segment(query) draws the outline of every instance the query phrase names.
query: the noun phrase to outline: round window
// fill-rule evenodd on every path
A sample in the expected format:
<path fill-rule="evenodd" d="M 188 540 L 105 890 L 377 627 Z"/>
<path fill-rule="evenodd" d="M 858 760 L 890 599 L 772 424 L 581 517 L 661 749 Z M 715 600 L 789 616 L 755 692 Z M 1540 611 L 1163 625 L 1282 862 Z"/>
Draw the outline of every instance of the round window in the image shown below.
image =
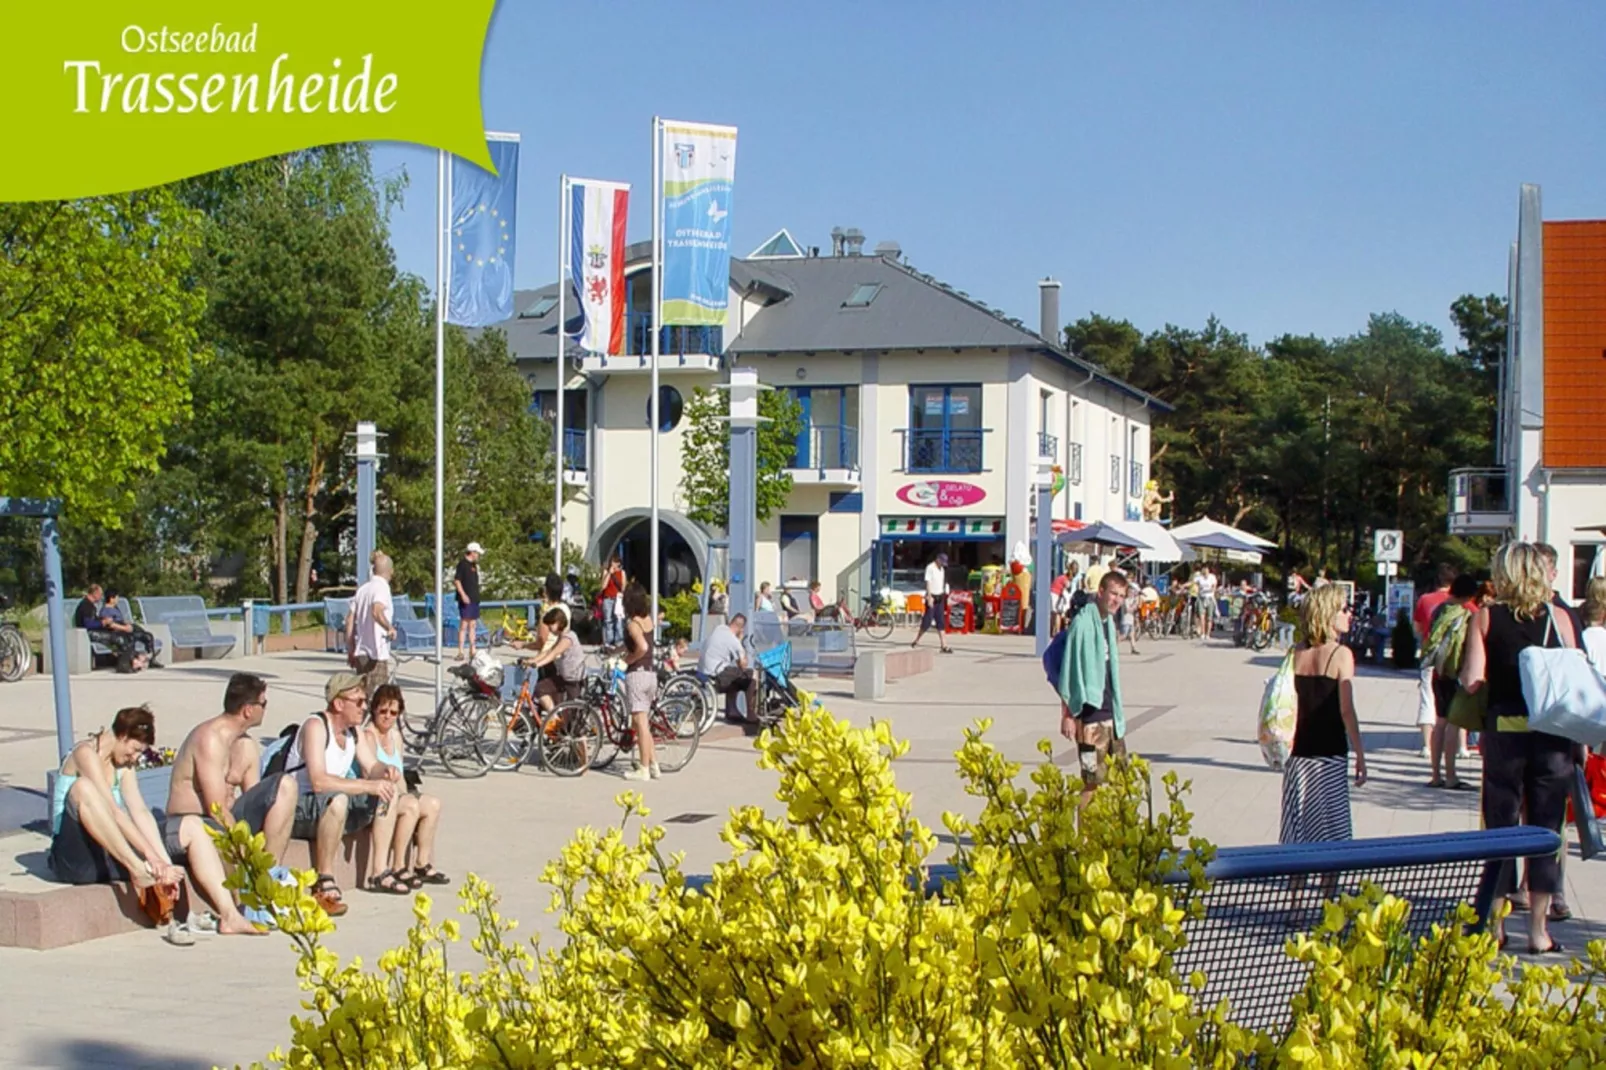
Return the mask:
<path fill-rule="evenodd" d="M 658 401 L 659 407 L 659 432 L 668 432 L 674 430 L 682 420 L 684 406 L 682 396 L 674 386 L 662 385 L 659 389 Z M 646 424 L 650 427 L 652 422 L 651 401 L 649 397 L 645 419 Z"/>

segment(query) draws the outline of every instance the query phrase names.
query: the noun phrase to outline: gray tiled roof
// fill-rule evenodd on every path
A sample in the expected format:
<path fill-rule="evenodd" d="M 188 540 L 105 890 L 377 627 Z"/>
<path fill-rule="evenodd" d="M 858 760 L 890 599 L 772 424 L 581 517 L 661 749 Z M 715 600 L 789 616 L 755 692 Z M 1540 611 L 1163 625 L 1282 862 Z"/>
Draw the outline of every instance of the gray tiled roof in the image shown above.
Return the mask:
<path fill-rule="evenodd" d="M 1032 349 L 1098 379 L 1108 386 L 1164 412 L 1171 406 L 1067 353 L 1022 324 L 925 274 L 875 255 L 731 261 L 731 283 L 738 291 L 763 293 L 769 303 L 751 318 L 741 334 L 726 339 L 726 351 L 732 354 L 937 349 Z M 496 326 L 506 332 L 511 353 L 518 359 L 551 360 L 556 354 L 556 308 L 550 308 L 540 318 L 526 315 L 545 297 L 556 297 L 556 283 L 515 293 L 515 308 L 523 314 Z M 843 305 L 862 284 L 880 284 L 873 301 L 866 307 L 848 308 Z M 650 242 L 639 242 L 626 248 L 627 263 L 635 266 L 650 257 Z M 567 295 L 568 308 L 578 307 L 572 285 Z M 570 353 L 578 358 L 580 350 L 571 343 Z"/>

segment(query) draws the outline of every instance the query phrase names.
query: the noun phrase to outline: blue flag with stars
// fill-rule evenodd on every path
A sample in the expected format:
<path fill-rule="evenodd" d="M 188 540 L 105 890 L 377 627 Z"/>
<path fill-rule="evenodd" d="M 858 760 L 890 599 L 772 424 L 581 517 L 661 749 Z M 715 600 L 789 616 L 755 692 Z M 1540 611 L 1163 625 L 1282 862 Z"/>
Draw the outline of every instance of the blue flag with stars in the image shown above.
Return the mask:
<path fill-rule="evenodd" d="M 448 321 L 466 327 L 483 327 L 510 319 L 514 316 L 514 272 L 519 142 L 516 138 L 488 138 L 488 151 L 498 171 L 495 175 L 455 156 L 451 160 L 451 195 Z"/>

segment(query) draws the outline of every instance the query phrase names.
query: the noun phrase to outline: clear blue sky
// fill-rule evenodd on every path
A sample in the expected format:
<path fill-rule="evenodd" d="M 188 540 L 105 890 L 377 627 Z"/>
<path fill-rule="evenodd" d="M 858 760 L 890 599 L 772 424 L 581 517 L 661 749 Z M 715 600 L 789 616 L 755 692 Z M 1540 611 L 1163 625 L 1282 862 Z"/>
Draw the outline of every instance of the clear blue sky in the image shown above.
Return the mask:
<path fill-rule="evenodd" d="M 1198 328 L 1212 314 L 1258 343 L 1288 331 L 1336 337 L 1363 329 L 1368 313 L 1393 310 L 1451 333 L 1447 305 L 1461 293 L 1503 292 L 1521 181 L 1542 184 L 1546 218 L 1606 218 L 1606 4 L 1475 2 L 1285 4 L 1163 3 L 1082 7 L 1066 3 L 838 2 L 781 5 L 610 1 L 575 4 L 502 0 L 492 24 L 482 73 L 485 127 L 522 134 L 516 280 L 525 289 L 556 277 L 556 188 L 560 172 L 633 183 L 630 241 L 650 237 L 650 120 L 653 115 L 739 126 L 733 251 L 744 255 L 780 227 L 828 252 L 832 226 L 859 226 L 868 244 L 897 239 L 913 265 L 1035 326 L 1038 278 L 1059 278 L 1066 321 L 1096 310 L 1153 330 L 1167 322 Z M 388 143 L 375 148 L 376 171 L 408 170 L 412 186 L 392 229 L 401 268 L 433 279 L 434 153 Z"/>

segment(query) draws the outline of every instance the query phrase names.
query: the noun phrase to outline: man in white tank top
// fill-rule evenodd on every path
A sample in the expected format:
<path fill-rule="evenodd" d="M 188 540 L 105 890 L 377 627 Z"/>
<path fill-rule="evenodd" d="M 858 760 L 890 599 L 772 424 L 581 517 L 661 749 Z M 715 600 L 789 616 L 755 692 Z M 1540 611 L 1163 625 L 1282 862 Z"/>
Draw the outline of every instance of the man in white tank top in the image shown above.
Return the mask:
<path fill-rule="evenodd" d="M 363 721 L 367 702 L 364 676 L 341 671 L 326 681 L 326 711 L 306 719 L 290 746 L 284 771 L 295 776 L 300 790 L 291 837 L 311 841 L 318 880 L 310 891 L 330 916 L 342 916 L 348 909 L 332 874 L 345 834 L 366 830 L 375 815 L 375 806 L 390 804 L 397 790 L 391 781 L 362 779 L 355 769 L 358 728 Z"/>

